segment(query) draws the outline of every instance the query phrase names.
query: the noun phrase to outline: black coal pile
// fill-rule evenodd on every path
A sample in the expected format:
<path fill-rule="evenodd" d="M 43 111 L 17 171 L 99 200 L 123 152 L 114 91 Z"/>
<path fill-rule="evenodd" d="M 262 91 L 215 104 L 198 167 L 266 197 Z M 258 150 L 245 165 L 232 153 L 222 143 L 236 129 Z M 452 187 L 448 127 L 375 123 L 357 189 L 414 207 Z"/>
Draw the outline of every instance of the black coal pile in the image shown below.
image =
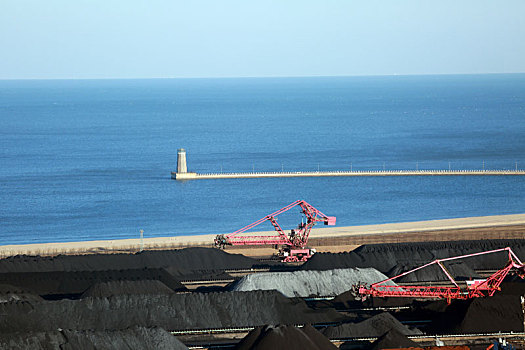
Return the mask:
<path fill-rule="evenodd" d="M 505 332 L 523 332 L 523 314 L 521 304 L 520 296 L 504 295 L 494 295 L 496 296 L 485 298 L 476 298 L 472 300 L 461 322 L 456 328 L 456 332 L 471 333 L 496 332 L 500 331 Z"/>
<path fill-rule="evenodd" d="M 33 292 L 27 289 L 22 288 L 15 286 L 3 284 L 0 284 L 0 303 L 15 301 L 30 301 L 39 302 L 44 300 L 40 296 Z"/>
<path fill-rule="evenodd" d="M 516 295 L 525 296 L 525 283 L 522 281 L 510 281 L 508 282 L 504 282 L 500 285 L 501 291 L 498 292 L 498 294 L 505 295 Z"/>
<path fill-rule="evenodd" d="M 154 251 L 148 251 L 132 254 L 104 254 L 82 255 L 61 255 L 52 257 L 19 255 L 0 260 L 0 273 L 42 272 L 63 271 L 105 271 L 109 266 L 113 270 L 123 270 L 151 268 L 149 269 L 170 267 L 181 275 L 186 274 L 190 275 L 194 271 L 201 271 L 250 268 L 260 264 L 257 260 L 249 258 L 239 254 L 229 254 L 221 250 L 213 248 L 202 248 L 197 247 L 176 250 Z"/>
<path fill-rule="evenodd" d="M 223 279 L 228 280 L 234 278 L 223 270 L 216 269 L 198 270 L 192 270 L 182 269 L 177 267 L 171 266 L 163 268 L 175 278 L 180 281 L 202 280 Z"/>
<path fill-rule="evenodd" d="M 442 301 L 424 302 L 418 305 L 414 305 L 414 309 L 411 312 L 413 316 L 417 315 L 421 319 L 431 319 L 434 321 L 425 327 L 425 332 L 437 334 L 466 333 L 478 333 L 513 332 L 523 332 L 523 315 L 521 305 L 521 300 L 519 295 L 508 295 L 496 293 L 493 297 L 477 298 L 466 300 L 453 300 L 449 306 L 443 299 Z"/>
<path fill-rule="evenodd" d="M 371 268 L 355 268 L 353 269 L 339 269 L 320 271 L 271 272 L 250 274 L 237 281 L 231 286 L 231 290 L 238 291 L 263 290 L 277 290 L 286 296 L 291 297 L 326 296 L 334 296 L 350 289 L 357 283 L 372 283 L 385 280 L 386 276 Z M 391 282 L 387 285 L 394 285 Z"/>
<path fill-rule="evenodd" d="M 369 349 L 372 350 L 391 349 L 404 348 L 417 347 L 421 347 L 417 343 L 411 340 L 406 336 L 398 331 L 393 329 L 382 335 L 371 344 Z"/>
<path fill-rule="evenodd" d="M 423 242 L 413 243 L 381 244 L 364 245 L 351 252 L 341 253 L 318 253 L 302 266 L 302 269 L 311 270 L 325 270 L 337 268 L 366 267 L 372 267 L 391 277 L 396 275 L 401 270 L 396 266 L 402 266 L 404 271 L 423 265 L 439 258 L 445 258 L 508 247 L 511 247 L 518 257 L 525 257 L 525 240 L 478 240 L 476 241 Z M 462 259 L 472 270 L 486 270 L 502 268 L 508 260 L 508 254 L 503 252 Z"/>
<path fill-rule="evenodd" d="M 496 292 L 499 294 L 506 295 L 516 295 L 525 296 L 525 279 L 519 276 L 519 274 L 511 272 L 504 279 L 500 286 L 501 291 Z"/>
<path fill-rule="evenodd" d="M 168 350 L 182 350 L 189 349 L 175 337 L 161 328 L 154 328 L 134 327 L 129 329 L 114 331 L 90 331 L 58 330 L 46 332 L 0 333 L 0 348 L 5 349 L 21 350 L 32 349 L 62 349 L 66 350 L 89 349 L 106 349 L 129 350 L 155 349 Z"/>
<path fill-rule="evenodd" d="M 254 326 L 269 324 L 290 324 L 336 322 L 344 321 L 344 317 L 333 310 L 313 310 L 307 307 L 303 300 L 289 299 L 275 291 L 254 291 L 250 292 L 197 293 L 163 295 L 118 295 L 106 298 L 85 298 L 77 300 L 66 300 L 35 302 L 11 302 L 0 304 L 0 314 L 4 315 L 0 320 L 0 332 L 29 331 L 49 331 L 59 328 L 81 330 L 101 330 L 122 329 L 134 326 L 153 327 L 161 327 L 168 330 L 178 330 Z"/>
<path fill-rule="evenodd" d="M 92 297 L 110 297 L 116 295 L 124 295 L 129 294 L 144 295 L 167 294 L 172 294 L 176 292 L 171 288 L 170 288 L 160 281 L 156 280 L 140 280 L 138 281 L 123 281 L 101 282 L 93 285 L 82 294 L 81 298 Z"/>
<path fill-rule="evenodd" d="M 289 325 L 280 325 L 276 326 L 271 326 L 257 327 L 238 343 L 235 350 L 274 350 L 278 349 L 299 350 L 313 350 L 338 349 L 326 337 L 309 325 L 299 328 Z"/>
<path fill-rule="evenodd" d="M 133 254 L 104 254 L 48 257 L 36 256 L 18 256 L 0 259 L 0 284 L 7 284 L 29 290 L 34 293 L 51 299 L 66 298 L 76 298 L 96 284 L 113 282 L 149 280 L 158 280 L 174 291 L 186 291 L 185 287 L 179 282 L 183 280 L 214 279 L 218 278 L 231 279 L 229 275 L 223 272 L 227 269 L 248 269 L 259 265 L 259 261 L 237 254 L 229 254 L 218 249 L 210 248 L 187 248 L 187 249 L 163 251 L 149 251 Z M 118 294 L 122 294 L 126 291 L 120 292 L 113 290 Z M 113 289 L 119 284 L 113 283 Z"/>
<path fill-rule="evenodd" d="M 98 283 L 111 282 L 153 280 L 157 280 L 174 291 L 185 291 L 186 289 L 182 284 L 164 269 L 159 268 L 149 269 L 142 269 L 110 270 L 88 271 L 75 271 L 63 272 L 64 271 L 42 272 L 4 273 L 0 275 L 0 283 L 3 283 L 30 290 L 39 295 L 44 296 L 58 295 L 65 296 L 70 296 L 79 295 Z"/>
<path fill-rule="evenodd" d="M 438 264 L 433 264 L 396 279 L 395 281 L 399 283 L 416 282 L 439 281 L 448 281 L 449 279 L 443 270 L 439 266 Z M 466 280 L 473 278 L 480 278 L 479 274 L 478 274 L 464 262 L 458 262 L 455 261 L 451 262 L 443 262 L 442 264 L 450 275 L 457 281 Z M 397 265 L 393 270 L 389 271 L 389 276 L 395 276 L 414 268 L 410 266 Z"/>
<path fill-rule="evenodd" d="M 410 306 L 414 300 L 413 298 L 386 297 L 370 297 L 363 300 L 355 296 L 354 291 L 350 290 L 335 297 L 334 299 L 315 303 L 308 301 L 312 306 L 321 307 L 332 307 L 338 310 L 347 309 L 355 309 L 381 307 L 387 307 Z"/>
<path fill-rule="evenodd" d="M 344 323 L 337 326 L 331 326 L 324 328 L 321 332 L 330 339 L 356 338 L 359 337 L 378 337 L 393 329 L 404 335 L 414 335 L 423 334 L 418 329 L 410 329 L 402 324 L 388 312 L 384 312 L 358 323 Z"/>

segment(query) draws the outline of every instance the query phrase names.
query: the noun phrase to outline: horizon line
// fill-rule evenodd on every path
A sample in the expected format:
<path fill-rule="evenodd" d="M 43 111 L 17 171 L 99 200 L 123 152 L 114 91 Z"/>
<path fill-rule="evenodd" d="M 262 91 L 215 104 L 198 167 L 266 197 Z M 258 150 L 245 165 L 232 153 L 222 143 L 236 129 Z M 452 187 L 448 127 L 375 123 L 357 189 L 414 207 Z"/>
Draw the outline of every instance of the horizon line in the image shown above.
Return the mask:
<path fill-rule="evenodd" d="M 0 78 L 0 81 L 33 81 L 56 80 L 161 80 L 178 79 L 182 80 L 213 79 L 265 79 L 288 78 L 339 78 L 362 77 L 397 77 L 420 76 L 461 76 L 484 75 L 516 75 L 525 74 L 525 71 L 521 72 L 498 72 L 476 73 L 427 73 L 389 74 L 366 74 L 344 75 L 288 75 L 252 76 L 219 76 L 185 77 L 181 76 L 159 77 L 124 77 L 82 78 L 77 78 L 73 77 L 67 78 Z"/>

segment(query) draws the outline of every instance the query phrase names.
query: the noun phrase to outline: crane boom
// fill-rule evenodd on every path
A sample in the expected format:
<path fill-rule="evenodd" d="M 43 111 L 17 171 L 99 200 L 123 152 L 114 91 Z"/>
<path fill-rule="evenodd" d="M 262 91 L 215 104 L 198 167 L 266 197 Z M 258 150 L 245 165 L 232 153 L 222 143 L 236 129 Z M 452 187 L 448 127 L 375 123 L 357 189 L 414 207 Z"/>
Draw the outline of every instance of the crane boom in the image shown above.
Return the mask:
<path fill-rule="evenodd" d="M 311 254 L 306 252 L 306 247 L 312 227 L 318 222 L 322 222 L 326 225 L 335 225 L 337 218 L 327 216 L 304 200 L 298 200 L 230 234 L 222 235 L 217 235 L 215 239 L 215 245 L 218 247 L 223 247 L 227 245 L 277 245 L 283 246 L 285 250 L 293 255 L 294 250 L 298 251 L 301 250 L 301 257 L 306 256 L 306 260 Z M 296 229 L 292 229 L 287 235 L 277 221 L 277 216 L 288 211 L 296 206 L 300 206 L 302 214 L 306 217 L 306 222 L 301 222 Z M 248 234 L 247 231 L 267 221 L 270 221 L 275 230 L 276 234 L 270 235 L 256 235 Z M 292 258 L 286 261 L 297 261 Z"/>
<path fill-rule="evenodd" d="M 442 259 L 437 259 L 429 263 L 398 275 L 370 285 L 363 284 L 354 286 L 357 294 L 363 298 L 370 296 L 383 297 L 400 297 L 423 298 L 444 298 L 450 303 L 451 299 L 468 299 L 478 297 L 492 296 L 496 291 L 500 290 L 500 285 L 511 269 L 515 267 L 522 275 L 525 270 L 525 266 L 509 247 L 504 248 Z M 448 261 L 500 252 L 508 252 L 508 262 L 504 267 L 485 279 L 481 279 L 470 281 L 466 281 L 466 288 L 462 288 L 454 279 L 447 270 L 442 263 Z M 435 286 L 385 285 L 385 283 L 393 281 L 401 277 L 435 264 L 437 264 L 454 286 Z"/>

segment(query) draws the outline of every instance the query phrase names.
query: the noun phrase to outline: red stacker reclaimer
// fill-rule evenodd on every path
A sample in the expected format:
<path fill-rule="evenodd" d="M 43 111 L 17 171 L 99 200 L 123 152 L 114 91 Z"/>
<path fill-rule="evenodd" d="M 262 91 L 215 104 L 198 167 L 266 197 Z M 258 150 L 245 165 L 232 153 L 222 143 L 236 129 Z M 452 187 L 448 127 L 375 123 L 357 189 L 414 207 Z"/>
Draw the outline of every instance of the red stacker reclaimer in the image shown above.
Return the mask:
<path fill-rule="evenodd" d="M 369 296 L 382 297 L 398 297 L 421 298 L 446 299 L 449 304 L 452 299 L 466 299 L 491 296 L 500 289 L 500 285 L 511 269 L 516 269 L 519 276 L 524 279 L 525 271 L 525 266 L 509 247 L 504 248 L 459 256 L 435 260 L 429 263 L 396 276 L 370 285 L 362 284 L 354 286 L 354 290 L 360 298 L 364 300 Z M 485 279 L 475 279 L 465 281 L 465 285 L 460 285 L 451 275 L 443 264 L 443 262 L 485 255 L 500 252 L 507 252 L 508 256 L 508 262 L 503 268 L 497 271 Z M 387 282 L 392 282 L 401 277 L 432 265 L 438 265 L 452 285 L 448 286 L 432 286 L 390 285 L 386 285 Z"/>
<path fill-rule="evenodd" d="M 289 205 L 250 224 L 232 233 L 224 235 L 217 235 L 215 239 L 215 245 L 221 249 L 228 245 L 240 246 L 245 245 L 272 245 L 280 248 L 279 255 L 283 262 L 292 262 L 307 261 L 316 250 L 307 247 L 308 240 L 311 229 L 317 222 L 322 222 L 326 225 L 335 225 L 336 221 L 336 217 L 331 217 L 327 216 L 311 205 L 302 200 L 297 200 Z M 287 235 L 277 221 L 276 217 L 281 214 L 297 206 L 299 206 L 303 215 L 303 219 L 296 229 L 292 229 Z M 275 227 L 275 234 L 265 235 L 260 234 L 254 235 L 246 232 L 266 221 L 269 221 Z"/>

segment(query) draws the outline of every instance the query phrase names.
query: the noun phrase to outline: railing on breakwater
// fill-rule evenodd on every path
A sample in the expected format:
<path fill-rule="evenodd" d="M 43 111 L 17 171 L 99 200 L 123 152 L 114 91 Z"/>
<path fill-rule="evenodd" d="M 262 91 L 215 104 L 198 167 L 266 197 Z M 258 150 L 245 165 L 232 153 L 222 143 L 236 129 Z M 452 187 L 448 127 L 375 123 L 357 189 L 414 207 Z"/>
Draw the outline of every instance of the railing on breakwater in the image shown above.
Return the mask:
<path fill-rule="evenodd" d="M 180 180 L 201 179 L 215 179 L 238 178 L 259 178 L 282 177 L 326 177 L 349 176 L 488 176 L 511 175 L 525 175 L 525 170 L 505 170 L 500 170 L 383 170 L 373 171 L 369 170 L 349 171 L 323 171 L 305 172 L 301 171 L 291 172 L 246 172 L 196 173 L 192 172 L 184 173 L 171 172 L 172 179 Z"/>

